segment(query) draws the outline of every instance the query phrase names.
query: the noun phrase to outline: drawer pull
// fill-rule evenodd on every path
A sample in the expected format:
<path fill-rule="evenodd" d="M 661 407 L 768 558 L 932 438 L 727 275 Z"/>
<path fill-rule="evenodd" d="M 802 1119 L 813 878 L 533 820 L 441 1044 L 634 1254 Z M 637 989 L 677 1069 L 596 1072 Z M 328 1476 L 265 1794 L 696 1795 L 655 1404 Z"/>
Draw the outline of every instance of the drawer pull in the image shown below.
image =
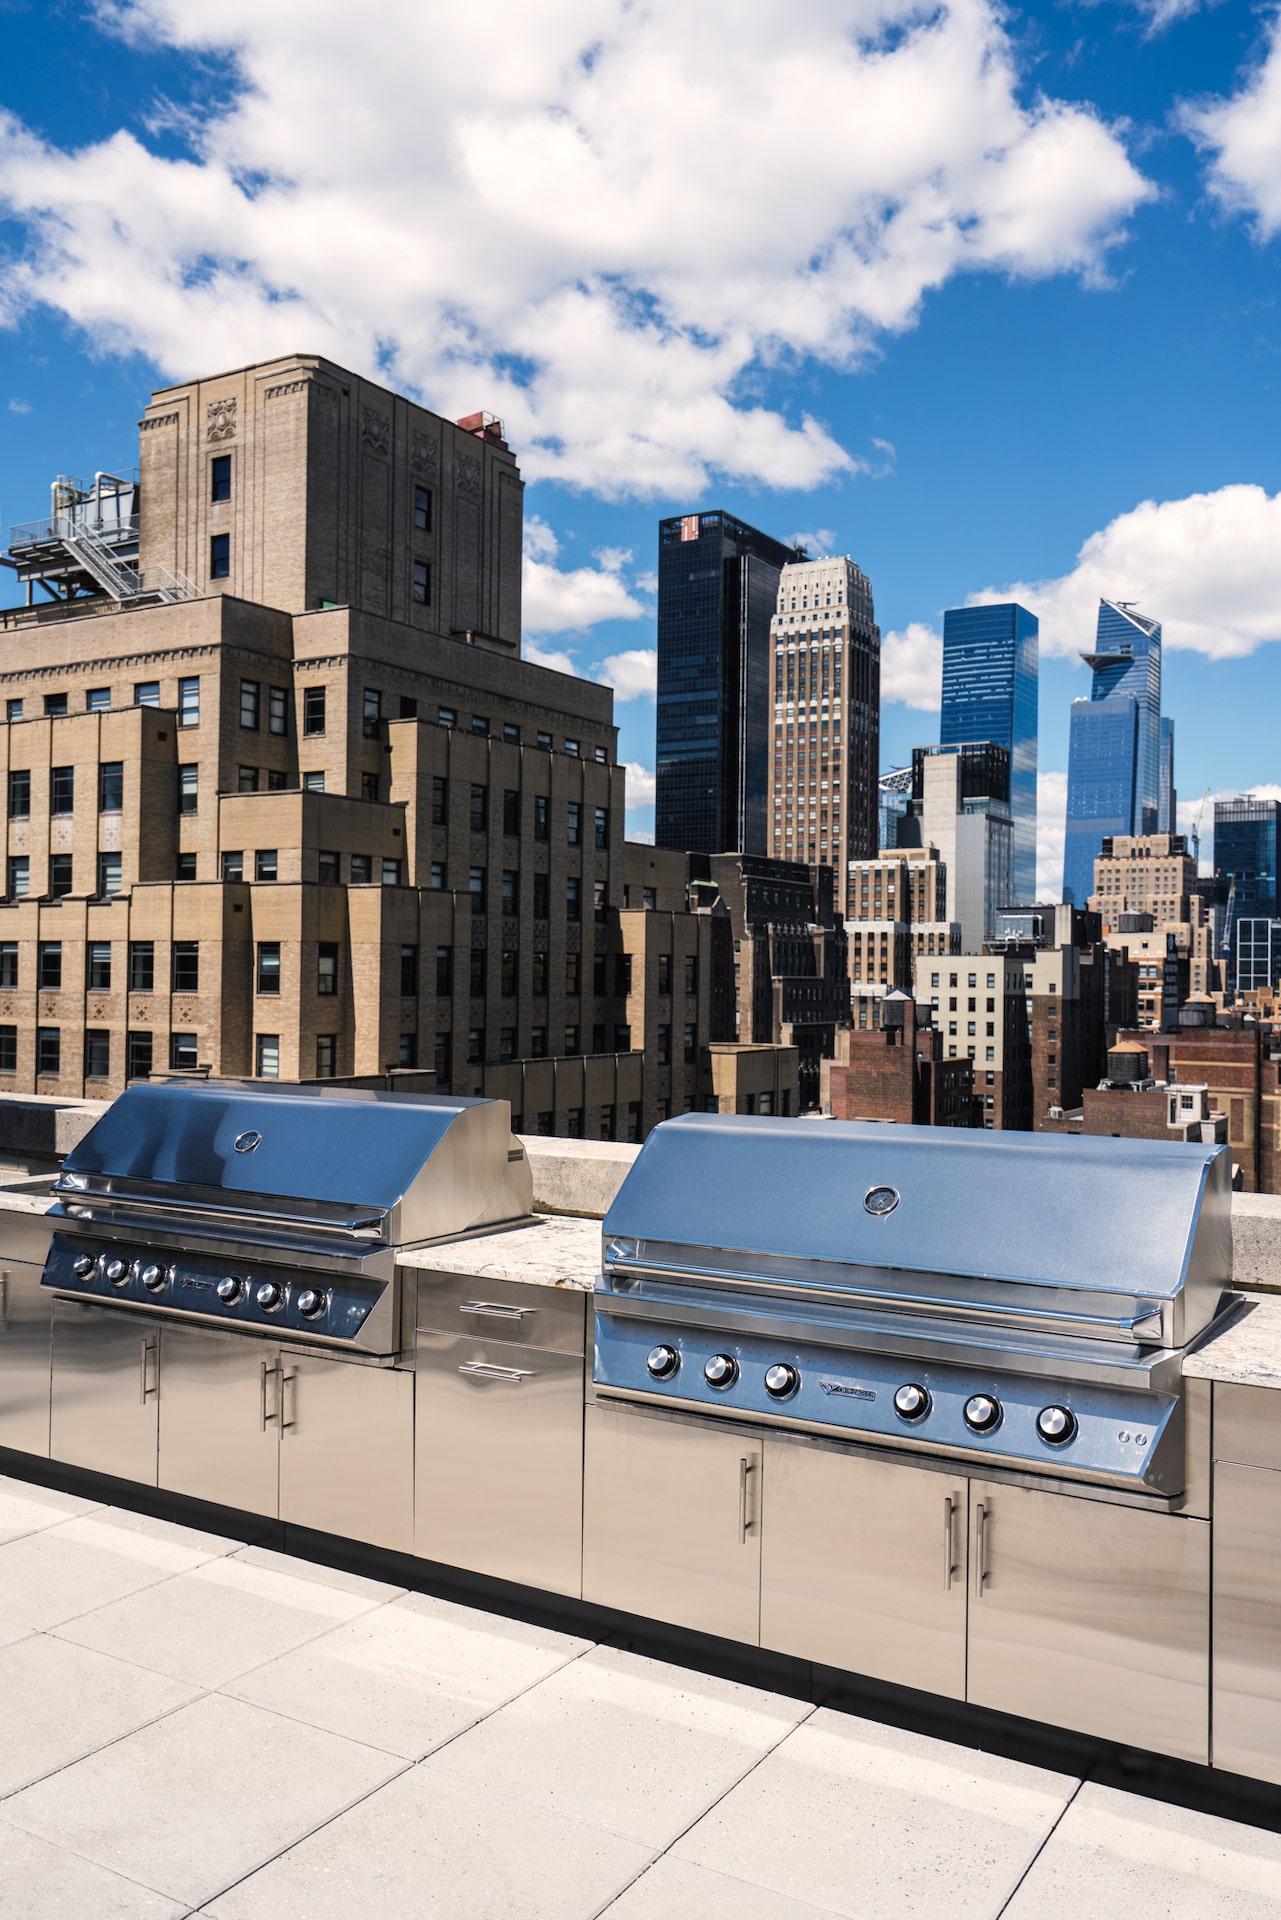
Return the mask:
<path fill-rule="evenodd" d="M 474 1316 L 495 1318 L 505 1320 L 521 1320 L 525 1314 L 537 1311 L 536 1309 L 480 1300 L 461 1302 L 459 1311 Z"/>
<path fill-rule="evenodd" d="M 525 1378 L 532 1377 L 532 1370 L 521 1370 L 506 1368 L 479 1362 L 460 1363 L 457 1370 L 462 1375 L 480 1378 L 510 1385 L 519 1386 Z"/>

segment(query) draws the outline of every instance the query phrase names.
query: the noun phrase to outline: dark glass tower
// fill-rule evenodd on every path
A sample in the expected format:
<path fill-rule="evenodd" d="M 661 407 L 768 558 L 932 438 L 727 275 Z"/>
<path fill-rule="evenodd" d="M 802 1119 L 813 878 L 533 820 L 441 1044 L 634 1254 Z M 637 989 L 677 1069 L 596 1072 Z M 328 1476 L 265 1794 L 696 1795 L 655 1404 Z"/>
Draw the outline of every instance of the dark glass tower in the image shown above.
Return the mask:
<path fill-rule="evenodd" d="M 1094 864 L 1105 836 L 1139 836 L 1158 832 L 1161 809 L 1161 623 L 1138 614 L 1129 603 L 1100 602 L 1095 650 L 1082 656 L 1094 672 L 1090 696 L 1072 703 L 1063 889 L 1064 901 L 1083 907 L 1094 892 Z"/>
<path fill-rule="evenodd" d="M 1038 676 L 1039 630 L 1037 618 L 1015 602 L 947 609 L 944 618 L 940 745 L 991 741 L 1009 754 L 1009 803 L 1014 825 L 1014 902 L 1032 904 L 1036 897 Z"/>
<path fill-rule="evenodd" d="M 708 853 L 734 851 L 765 855 L 771 716 L 771 620 L 776 608 L 780 571 L 798 552 L 720 511 L 664 519 L 659 528 L 656 794 L 655 837 L 658 846 Z"/>
<path fill-rule="evenodd" d="M 1157 832 L 1177 833 L 1177 790 L 1175 784 L 1175 724 L 1172 718 L 1162 716 L 1160 722 L 1160 775 Z"/>
<path fill-rule="evenodd" d="M 1278 857 L 1281 850 L 1281 802 L 1245 797 L 1214 803 L 1214 859 L 1216 872 L 1228 888 L 1229 902 L 1224 956 L 1229 965 L 1233 984 L 1241 991 L 1246 986 L 1271 985 L 1270 979 L 1262 979 L 1249 950 L 1278 916 Z"/>

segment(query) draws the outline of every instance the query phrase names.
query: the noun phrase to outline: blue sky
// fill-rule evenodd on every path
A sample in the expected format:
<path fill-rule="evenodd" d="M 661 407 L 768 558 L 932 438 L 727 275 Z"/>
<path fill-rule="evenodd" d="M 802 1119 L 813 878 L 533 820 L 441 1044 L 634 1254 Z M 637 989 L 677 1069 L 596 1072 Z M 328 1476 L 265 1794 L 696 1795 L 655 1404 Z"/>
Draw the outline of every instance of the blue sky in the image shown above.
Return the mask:
<path fill-rule="evenodd" d="M 731 17 L 656 0 L 643 12 L 597 0 L 474 0 L 465 17 L 433 0 L 389 0 L 354 43 L 338 0 L 129 0 L 109 7 L 0 0 L 0 508 L 5 524 L 41 513 L 52 475 L 135 461 L 136 418 L 153 383 L 294 349 L 322 350 L 456 415 L 482 405 L 504 415 L 528 479 L 530 647 L 614 680 L 639 832 L 652 757 L 655 523 L 665 513 L 718 504 L 777 535 L 810 534 L 869 573 L 886 642 L 882 764 L 936 737 L 937 636 L 944 606 L 1012 587 L 1041 614 L 1045 873 L 1054 871 L 1068 723 L 1099 593 L 1132 599 L 1166 623 L 1165 707 L 1177 720 L 1180 795 L 1277 785 L 1277 649 L 1281 623 L 1281 45 L 1272 12 L 1229 0 L 1101 0 L 1000 14 L 982 0 L 811 0 L 801 17 L 777 0 L 744 0 Z"/>

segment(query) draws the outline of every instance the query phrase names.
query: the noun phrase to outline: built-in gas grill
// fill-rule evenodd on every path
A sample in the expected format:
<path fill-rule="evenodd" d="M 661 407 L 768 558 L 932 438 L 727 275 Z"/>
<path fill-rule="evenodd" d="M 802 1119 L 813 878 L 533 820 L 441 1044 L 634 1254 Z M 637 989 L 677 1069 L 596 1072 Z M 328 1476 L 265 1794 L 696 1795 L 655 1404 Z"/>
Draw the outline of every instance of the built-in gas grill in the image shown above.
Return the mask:
<path fill-rule="evenodd" d="M 686 1115 L 652 1133 L 604 1222 L 603 1273 L 596 1293 L 595 1394 L 783 1427 L 1171 1498 L 1184 1490 L 1186 1465 L 1182 1356 L 1231 1305 L 1230 1167 L 1225 1149 L 1178 1144 L 968 1134 L 952 1130 Z"/>
<path fill-rule="evenodd" d="M 128 1088 L 67 1159 L 56 1183 L 55 1229 L 42 1283 L 65 1297 L 113 1300 L 129 1307 L 236 1329 L 382 1354 L 394 1353 L 402 1340 L 395 1255 L 404 1248 L 485 1231 L 530 1217 L 532 1185 L 524 1150 L 512 1136 L 507 1102 L 352 1090 L 263 1086 L 261 1082 L 160 1082 Z"/>

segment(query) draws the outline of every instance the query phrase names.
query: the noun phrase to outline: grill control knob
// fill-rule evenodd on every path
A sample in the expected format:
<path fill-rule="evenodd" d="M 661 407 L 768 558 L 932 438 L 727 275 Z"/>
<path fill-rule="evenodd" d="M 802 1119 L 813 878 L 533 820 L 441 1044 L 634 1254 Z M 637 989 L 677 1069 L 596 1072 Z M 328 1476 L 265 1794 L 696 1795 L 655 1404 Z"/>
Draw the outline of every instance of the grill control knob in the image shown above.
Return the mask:
<path fill-rule="evenodd" d="M 165 1270 L 155 1262 L 144 1265 L 141 1271 L 141 1278 L 143 1286 L 149 1291 L 156 1293 L 162 1291 L 166 1283 L 167 1277 Z"/>
<path fill-rule="evenodd" d="M 1052 1404 L 1042 1409 L 1037 1415 L 1036 1426 L 1039 1437 L 1048 1444 L 1062 1446 L 1071 1442 L 1077 1431 L 1077 1420 L 1070 1410 L 1062 1405 Z"/>
<path fill-rule="evenodd" d="M 769 1367 L 765 1374 L 764 1382 L 767 1393 L 775 1399 L 782 1400 L 789 1398 L 797 1391 L 801 1379 L 796 1368 L 787 1363 L 778 1363 Z"/>
<path fill-rule="evenodd" d="M 718 1390 L 726 1390 L 733 1385 L 738 1376 L 738 1364 L 731 1355 L 721 1353 L 712 1356 L 706 1363 L 704 1369 L 704 1377 L 709 1386 Z"/>
<path fill-rule="evenodd" d="M 679 1354 L 668 1345 L 658 1345 L 649 1352 L 646 1362 L 648 1374 L 657 1379 L 668 1379 L 676 1373 L 680 1363 Z"/>
<path fill-rule="evenodd" d="M 73 1273 L 80 1278 L 87 1278 L 94 1270 L 96 1263 L 93 1257 L 83 1253 L 73 1261 Z"/>
<path fill-rule="evenodd" d="M 128 1277 L 128 1270 L 125 1262 L 115 1256 L 105 1261 L 103 1271 L 110 1283 L 118 1286 L 124 1283 Z"/>
<path fill-rule="evenodd" d="M 316 1318 L 323 1314 L 327 1305 L 327 1295 L 322 1291 L 308 1288 L 301 1291 L 297 1297 L 298 1310 L 305 1318 Z"/>
<path fill-rule="evenodd" d="M 258 1307 L 267 1312 L 275 1311 L 281 1305 L 283 1297 L 283 1289 L 278 1282 L 263 1282 L 257 1289 L 255 1297 Z"/>
<path fill-rule="evenodd" d="M 895 1392 L 893 1404 L 895 1410 L 901 1419 L 915 1422 L 925 1417 L 931 1406 L 931 1397 L 927 1389 L 918 1383 L 906 1383 Z"/>
<path fill-rule="evenodd" d="M 999 1425 L 1001 1418 L 1001 1405 L 992 1395 L 978 1394 L 966 1401 L 964 1408 L 964 1418 L 968 1426 L 976 1432 L 990 1432 Z"/>
<path fill-rule="evenodd" d="M 217 1296 L 222 1303 L 229 1306 L 237 1304 L 245 1294 L 245 1282 L 240 1276 L 230 1275 L 218 1282 L 216 1289 Z"/>

